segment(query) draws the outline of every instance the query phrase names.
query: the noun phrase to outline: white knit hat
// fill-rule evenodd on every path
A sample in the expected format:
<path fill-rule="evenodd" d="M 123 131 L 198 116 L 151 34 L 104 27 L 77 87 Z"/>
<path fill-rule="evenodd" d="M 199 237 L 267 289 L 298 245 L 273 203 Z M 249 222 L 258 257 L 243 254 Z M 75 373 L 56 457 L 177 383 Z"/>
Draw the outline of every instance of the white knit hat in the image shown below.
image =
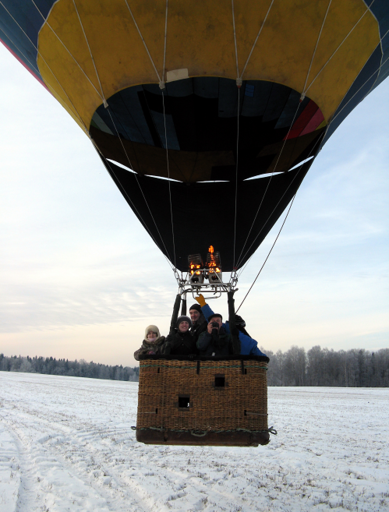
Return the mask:
<path fill-rule="evenodd" d="M 160 336 L 160 332 L 157 326 L 153 325 L 149 325 L 145 330 L 145 340 L 148 341 L 147 339 L 147 335 L 151 332 L 157 333 L 157 338 L 161 337 Z"/>

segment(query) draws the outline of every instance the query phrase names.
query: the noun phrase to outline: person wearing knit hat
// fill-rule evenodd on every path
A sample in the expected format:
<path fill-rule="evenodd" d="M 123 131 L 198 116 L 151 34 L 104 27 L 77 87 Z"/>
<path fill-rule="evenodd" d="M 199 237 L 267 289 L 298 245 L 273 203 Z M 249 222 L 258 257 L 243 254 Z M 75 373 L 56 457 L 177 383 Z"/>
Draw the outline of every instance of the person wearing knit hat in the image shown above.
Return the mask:
<path fill-rule="evenodd" d="M 160 332 L 157 326 L 153 325 L 149 325 L 145 330 L 145 335 L 144 340 L 147 341 L 151 341 L 156 339 L 160 337 Z"/>
<path fill-rule="evenodd" d="M 207 327 L 207 322 L 201 310 L 201 306 L 196 303 L 191 306 L 189 310 L 190 318 L 191 316 L 192 326 L 190 330 L 196 342 L 198 339 L 201 333 L 205 331 Z"/>
<path fill-rule="evenodd" d="M 258 344 L 256 340 L 250 337 L 247 332 L 240 329 L 238 334 L 240 343 L 240 355 L 252 355 L 265 356 L 265 354 L 258 348 Z M 215 315 L 213 311 L 210 307 L 206 302 L 204 296 L 200 294 L 199 296 L 195 298 L 201 308 L 201 310 L 208 322 L 213 318 L 214 320 L 221 319 L 221 326 L 227 333 L 231 333 L 230 332 L 229 322 L 223 323 L 222 321 L 222 317 L 219 313 Z M 197 345 L 198 349 L 199 347 L 198 343 Z"/>
<path fill-rule="evenodd" d="M 192 325 L 191 319 L 186 316 L 180 316 L 177 320 L 176 324 L 177 326 L 176 332 L 167 336 L 166 340 L 167 350 L 170 355 L 175 355 L 192 356 L 197 354 L 196 343 L 195 339 L 189 330 Z"/>
<path fill-rule="evenodd" d="M 183 315 L 183 316 L 178 317 L 176 325 L 178 330 L 180 330 L 180 324 L 187 322 L 187 328 L 185 328 L 184 331 L 189 330 L 189 329 L 192 325 L 191 319 L 187 316 Z M 184 326 L 182 327 L 184 328 Z"/>
<path fill-rule="evenodd" d="M 227 357 L 233 354 L 233 347 L 231 335 L 227 331 L 222 323 L 222 315 L 214 313 L 208 318 L 209 322 L 207 326 L 207 330 L 201 334 L 197 342 L 197 347 L 199 350 L 200 356 L 207 357 L 215 357 L 220 358 Z"/>
<path fill-rule="evenodd" d="M 200 304 L 196 303 L 194 304 L 190 307 L 189 311 L 194 310 L 199 311 L 197 312 L 201 312 L 201 308 Z"/>
<path fill-rule="evenodd" d="M 148 325 L 145 330 L 145 336 L 142 342 L 141 346 L 138 350 L 134 352 L 134 356 L 135 360 L 140 361 L 140 356 L 155 355 L 162 355 L 166 353 L 167 349 L 165 341 L 165 337 L 160 335 L 160 332 L 157 326 L 153 325 Z"/>

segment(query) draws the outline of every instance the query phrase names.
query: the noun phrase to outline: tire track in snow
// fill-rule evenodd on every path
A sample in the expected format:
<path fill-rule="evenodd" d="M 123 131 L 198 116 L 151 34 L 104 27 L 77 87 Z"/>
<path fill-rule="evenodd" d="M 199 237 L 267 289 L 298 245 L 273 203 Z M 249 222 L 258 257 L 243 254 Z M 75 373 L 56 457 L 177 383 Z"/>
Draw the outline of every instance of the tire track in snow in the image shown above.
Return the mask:
<path fill-rule="evenodd" d="M 21 423 L 19 428 L 17 428 L 10 419 L 2 414 L 1 417 L 1 423 L 12 442 L 15 448 L 11 461 L 12 461 L 12 469 L 16 474 L 18 478 L 18 486 L 13 507 L 14 512 L 24 512 L 27 510 L 33 510 L 36 503 L 34 488 L 34 484 L 32 474 L 32 463 L 30 459 L 28 450 L 23 441 L 23 437 L 20 433 L 25 425 Z"/>
<path fill-rule="evenodd" d="M 34 414 L 30 418 L 26 417 L 26 411 L 24 407 L 23 415 L 19 409 L 17 417 L 13 418 L 12 413 L 2 418 L 2 423 L 6 425 L 9 433 L 13 438 L 17 448 L 20 477 L 20 483 L 14 512 L 23 512 L 36 510 L 47 512 L 53 507 L 60 507 L 66 503 L 71 503 L 71 510 L 83 512 L 88 510 L 95 511 L 108 512 L 110 509 L 107 503 L 107 496 L 90 487 L 88 482 L 83 481 L 72 467 L 64 465 L 60 459 L 54 455 L 52 450 L 48 450 L 46 445 L 48 441 L 52 440 L 61 442 L 67 436 L 74 436 L 72 429 L 58 425 Z M 35 431 L 41 435 L 34 441 L 32 436 L 28 437 L 25 433 Z M 50 425 L 50 432 L 46 431 Z"/>
<path fill-rule="evenodd" d="M 256 510 L 256 508 L 247 509 L 247 501 L 244 497 L 240 498 L 229 492 L 226 481 L 229 477 L 229 472 L 227 464 L 214 463 L 217 477 L 209 478 L 206 473 L 201 473 L 201 465 L 197 461 L 196 448 L 180 448 L 175 450 L 171 448 L 140 445 L 130 440 L 133 435 L 131 431 L 123 432 L 124 439 L 112 439 L 110 435 L 89 429 L 84 432 L 78 432 L 80 446 L 76 449 L 72 447 L 72 466 L 85 465 L 85 456 L 88 452 L 91 461 L 90 466 L 98 468 L 92 472 L 97 479 L 104 482 L 104 478 L 114 482 L 114 487 L 125 488 L 129 487 L 146 501 L 146 510 L 166 510 L 171 509 L 182 510 L 187 507 L 182 503 L 189 497 L 196 502 L 192 510 L 210 510 L 217 505 L 219 510 L 232 510 L 236 507 L 246 507 L 245 510 Z M 184 456 L 194 461 L 187 466 L 194 469 L 183 468 L 174 469 L 175 451 L 180 459 Z M 207 450 L 207 457 L 215 458 L 215 454 L 211 450 Z M 169 464 L 164 463 L 164 453 L 169 455 Z M 231 502 L 235 502 L 235 506 L 231 509 Z M 207 461 L 208 466 L 213 464 Z M 155 498 L 156 493 L 160 500 Z M 78 457 L 80 462 L 75 462 Z M 220 484 L 220 490 L 216 487 Z M 122 455 L 117 457 L 118 452 Z"/>
<path fill-rule="evenodd" d="M 32 506 L 41 506 L 43 511 L 55 500 L 46 498 L 52 487 L 51 478 L 66 469 L 67 475 L 62 475 L 62 480 L 66 480 L 70 477 L 75 478 L 98 493 L 106 502 L 107 510 L 115 509 L 114 501 L 126 502 L 129 511 L 148 511 L 156 505 L 156 499 L 140 485 L 136 485 L 131 481 L 124 482 L 118 475 L 110 476 L 106 471 L 112 472 L 101 459 L 101 451 L 93 448 L 96 444 L 106 451 L 103 440 L 117 436 L 127 439 L 135 437 L 129 426 L 125 428 L 113 427 L 97 427 L 93 423 L 85 422 L 78 423 L 74 418 L 70 419 L 61 414 L 59 423 L 48 419 L 39 411 L 35 411 L 26 405 L 22 404 L 17 409 L 18 423 L 9 421 L 9 427 L 19 439 L 20 458 L 31 462 L 28 468 L 24 463 L 23 475 L 33 475 L 29 480 L 24 476 L 20 499 L 21 507 L 17 508 L 17 512 L 24 512 L 28 510 L 33 510 Z M 46 495 L 45 504 L 32 505 L 32 499 L 27 503 L 25 490 L 35 486 L 36 496 Z M 33 447 L 24 439 L 25 448 L 23 448 L 23 432 L 34 430 L 40 434 L 36 441 L 37 446 Z M 95 455 L 95 459 L 85 470 L 85 457 L 91 453 Z M 36 491 L 41 484 L 45 484 L 42 492 Z M 109 455 L 110 460 L 114 455 L 117 445 Z M 20 421 L 21 417 L 26 417 L 30 421 Z M 85 492 L 79 492 L 80 496 L 87 497 Z M 103 478 L 96 477 L 102 470 Z M 105 510 L 100 503 L 99 511 Z M 43 465 L 47 465 L 49 469 L 44 470 Z M 56 477 L 56 485 L 61 480 Z M 91 471 L 95 477 L 91 479 Z M 51 460 L 47 457 L 51 454 Z"/>
<path fill-rule="evenodd" d="M 279 430 L 279 434 L 266 448 L 250 449 L 153 446 L 136 443 L 134 434 L 128 426 L 135 423 L 136 409 L 136 386 L 130 383 L 105 382 L 73 378 L 20 374 L 4 374 L 0 373 L 0 398 L 5 398 L 0 414 L 5 410 L 30 452 L 26 452 L 27 462 L 36 463 L 31 476 L 42 476 L 41 482 L 35 482 L 36 492 L 47 489 L 45 506 L 58 512 L 81 511 L 143 512 L 147 510 L 160 511 L 252 512 L 262 510 L 278 512 L 338 509 L 372 512 L 388 510 L 389 446 L 387 439 L 389 419 L 389 394 L 387 390 L 315 389 L 270 388 L 269 393 L 272 421 Z M 41 508 L 33 508 L 30 512 L 43 512 Z"/>
<path fill-rule="evenodd" d="M 20 473 L 20 466 L 18 449 L 14 438 L 5 426 L 3 421 L 0 421 L 0 510 L 3 512 L 13 512 L 15 511 L 21 484 Z"/>
<path fill-rule="evenodd" d="M 125 459 L 117 456 L 117 446 L 112 450 L 102 442 L 106 438 L 113 435 L 121 435 L 127 437 L 131 434 L 128 429 L 113 429 L 108 433 L 98 429 L 91 428 L 86 430 L 78 430 L 70 440 L 64 439 L 58 444 L 54 438 L 46 440 L 52 450 L 56 450 L 58 459 L 62 461 L 63 466 L 69 468 L 82 480 L 106 498 L 109 508 L 115 511 L 117 506 L 122 509 L 124 501 L 126 505 L 126 510 L 133 511 L 147 512 L 151 510 L 158 510 L 155 498 L 142 487 L 134 485 L 132 481 L 126 483 L 118 472 Z"/>

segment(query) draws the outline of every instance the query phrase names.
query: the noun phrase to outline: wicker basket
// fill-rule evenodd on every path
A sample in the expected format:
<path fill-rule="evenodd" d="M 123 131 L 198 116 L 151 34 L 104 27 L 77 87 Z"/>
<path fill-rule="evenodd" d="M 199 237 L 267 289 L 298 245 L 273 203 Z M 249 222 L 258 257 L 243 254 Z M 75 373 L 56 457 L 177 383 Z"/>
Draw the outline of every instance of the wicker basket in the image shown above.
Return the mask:
<path fill-rule="evenodd" d="M 268 357 L 241 357 L 228 360 L 207 360 L 147 359 L 140 361 L 139 387 L 137 425 L 137 440 L 145 443 L 156 444 L 185 444 L 251 446 L 269 443 L 267 419 L 267 383 L 266 374 Z"/>

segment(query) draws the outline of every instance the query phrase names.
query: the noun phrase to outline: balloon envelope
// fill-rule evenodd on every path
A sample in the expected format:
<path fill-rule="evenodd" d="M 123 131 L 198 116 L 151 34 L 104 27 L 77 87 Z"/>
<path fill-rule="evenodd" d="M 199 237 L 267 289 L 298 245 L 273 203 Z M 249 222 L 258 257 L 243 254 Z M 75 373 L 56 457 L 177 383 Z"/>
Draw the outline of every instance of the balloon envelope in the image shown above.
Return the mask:
<path fill-rule="evenodd" d="M 241 267 L 255 251 L 295 194 L 315 157 L 336 128 L 358 103 L 387 76 L 389 68 L 389 3 L 385 0 L 343 0 L 339 2 L 292 0 L 280 2 L 243 0 L 232 3 L 223 0 L 171 1 L 115 0 L 4 0 L 0 6 L 0 40 L 59 101 L 91 139 L 108 171 L 131 207 L 158 246 L 178 269 L 187 270 L 189 254 L 204 253 L 211 243 L 221 255 L 224 271 Z"/>

